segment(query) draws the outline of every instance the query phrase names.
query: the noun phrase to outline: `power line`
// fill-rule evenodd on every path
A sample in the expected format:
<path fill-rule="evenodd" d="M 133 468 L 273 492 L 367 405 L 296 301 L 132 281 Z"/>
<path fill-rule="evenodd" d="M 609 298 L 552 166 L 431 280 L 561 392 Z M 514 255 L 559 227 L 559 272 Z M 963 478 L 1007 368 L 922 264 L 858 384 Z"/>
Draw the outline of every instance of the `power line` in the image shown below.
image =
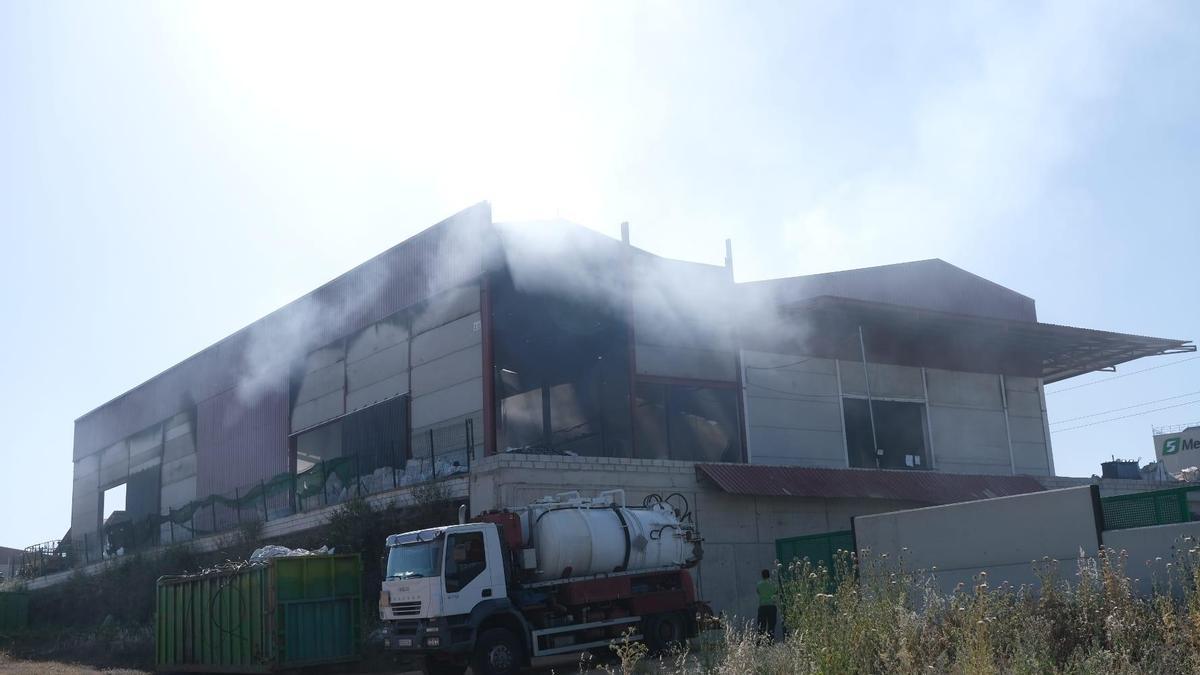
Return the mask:
<path fill-rule="evenodd" d="M 1061 424 L 1082 419 L 1101 416 L 1107 414 L 1141 407 L 1152 404 L 1200 394 L 1200 390 L 1163 398 L 1118 408 L 1108 410 L 1086 415 L 1050 422 L 1051 425 Z"/>
<path fill-rule="evenodd" d="M 1050 433 L 1054 434 L 1075 430 L 1106 423 L 1135 417 L 1163 410 L 1196 404 L 1200 403 L 1200 399 L 1194 400 L 1153 409 L 1128 415 L 1093 422 L 1064 429 L 1055 430 Z"/>
<path fill-rule="evenodd" d="M 1198 355 L 1172 362 L 1117 375 L 1111 377 L 1057 390 L 1050 392 L 1046 392 L 1046 396 L 1103 383 L 1130 376 L 1176 365 L 1190 361 L 1200 359 L 1200 355 Z"/>

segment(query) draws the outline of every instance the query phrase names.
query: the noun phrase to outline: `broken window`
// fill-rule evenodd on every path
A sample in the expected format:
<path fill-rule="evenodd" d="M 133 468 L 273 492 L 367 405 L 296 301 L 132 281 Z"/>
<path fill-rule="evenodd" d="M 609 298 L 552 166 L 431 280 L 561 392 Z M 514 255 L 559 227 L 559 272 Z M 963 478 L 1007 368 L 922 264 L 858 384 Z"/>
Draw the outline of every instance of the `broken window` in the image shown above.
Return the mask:
<path fill-rule="evenodd" d="M 856 398 L 844 398 L 843 402 L 847 447 L 851 466 L 859 468 L 906 469 L 929 469 L 928 463 L 924 403 L 871 400 Z M 872 434 L 872 415 L 874 430 Z"/>
<path fill-rule="evenodd" d="M 399 396 L 344 416 L 335 421 L 295 435 L 296 472 L 301 473 L 323 463 L 349 457 L 360 475 L 367 475 L 381 468 L 403 468 L 409 453 L 408 410 L 408 396 Z"/>
<path fill-rule="evenodd" d="M 533 292 L 517 288 L 506 274 L 497 274 L 492 285 L 497 444 L 500 449 L 561 451 L 582 455 L 627 457 L 630 453 L 628 330 L 617 309 L 597 299 L 570 299 L 548 292 Z"/>
<path fill-rule="evenodd" d="M 736 389 L 676 383 L 638 382 L 635 405 L 636 453 L 638 458 L 714 462 L 737 462 L 742 460 L 741 437 Z"/>

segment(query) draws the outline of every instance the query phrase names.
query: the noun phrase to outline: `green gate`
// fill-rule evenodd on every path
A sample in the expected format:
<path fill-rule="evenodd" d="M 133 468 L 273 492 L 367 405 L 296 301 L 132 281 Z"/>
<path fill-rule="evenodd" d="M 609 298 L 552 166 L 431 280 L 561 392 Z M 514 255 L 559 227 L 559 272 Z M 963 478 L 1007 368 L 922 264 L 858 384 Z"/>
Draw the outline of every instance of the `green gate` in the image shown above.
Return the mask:
<path fill-rule="evenodd" d="M 794 562 L 806 559 L 815 566 L 824 565 L 831 573 L 836 570 L 835 557 L 839 550 L 853 552 L 855 547 L 853 533 L 849 530 L 779 539 L 776 542 L 776 559 L 786 568 Z"/>

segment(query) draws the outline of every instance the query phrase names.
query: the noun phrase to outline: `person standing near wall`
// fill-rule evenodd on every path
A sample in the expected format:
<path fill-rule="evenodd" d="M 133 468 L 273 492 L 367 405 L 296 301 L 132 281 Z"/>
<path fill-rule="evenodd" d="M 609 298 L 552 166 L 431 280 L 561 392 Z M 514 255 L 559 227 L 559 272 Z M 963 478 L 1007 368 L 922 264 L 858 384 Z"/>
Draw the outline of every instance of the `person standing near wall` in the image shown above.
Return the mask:
<path fill-rule="evenodd" d="M 762 578 L 755 587 L 758 600 L 757 622 L 759 632 L 769 639 L 774 640 L 778 611 L 776 601 L 778 590 L 778 585 L 770 579 L 770 570 L 764 569 L 760 572 Z"/>

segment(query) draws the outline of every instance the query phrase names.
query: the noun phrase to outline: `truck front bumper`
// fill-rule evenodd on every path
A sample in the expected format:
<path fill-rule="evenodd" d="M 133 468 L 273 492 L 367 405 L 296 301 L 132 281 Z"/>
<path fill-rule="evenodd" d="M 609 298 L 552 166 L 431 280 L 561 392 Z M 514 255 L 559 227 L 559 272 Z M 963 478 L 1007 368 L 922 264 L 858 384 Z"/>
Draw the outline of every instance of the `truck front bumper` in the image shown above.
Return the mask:
<path fill-rule="evenodd" d="M 406 620 L 388 620 L 383 642 L 385 649 L 391 651 L 456 653 L 469 651 L 471 644 L 471 632 L 468 615 Z"/>

